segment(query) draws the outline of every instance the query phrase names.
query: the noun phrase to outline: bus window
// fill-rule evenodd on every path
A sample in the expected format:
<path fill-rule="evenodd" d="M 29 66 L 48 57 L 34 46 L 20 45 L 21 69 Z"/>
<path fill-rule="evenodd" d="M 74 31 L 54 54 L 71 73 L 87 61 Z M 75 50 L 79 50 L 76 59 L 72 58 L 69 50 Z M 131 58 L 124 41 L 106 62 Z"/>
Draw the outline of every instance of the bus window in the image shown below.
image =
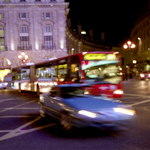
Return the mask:
<path fill-rule="evenodd" d="M 71 78 L 71 81 L 78 83 L 81 82 L 81 73 L 80 68 L 78 64 L 71 64 L 71 70 L 70 74 Z"/>
<path fill-rule="evenodd" d="M 56 72 L 57 69 L 57 65 L 56 67 L 54 66 L 50 67 L 44 68 L 37 68 L 36 71 L 36 77 L 39 79 L 53 79 L 56 75 L 57 70 Z"/>
<path fill-rule="evenodd" d="M 58 80 L 61 81 L 66 81 L 67 79 L 67 71 L 68 65 L 66 64 L 62 64 L 64 65 L 58 65 Z"/>
<path fill-rule="evenodd" d="M 29 80 L 30 78 L 30 69 L 22 69 L 21 72 L 21 79 L 24 80 Z"/>

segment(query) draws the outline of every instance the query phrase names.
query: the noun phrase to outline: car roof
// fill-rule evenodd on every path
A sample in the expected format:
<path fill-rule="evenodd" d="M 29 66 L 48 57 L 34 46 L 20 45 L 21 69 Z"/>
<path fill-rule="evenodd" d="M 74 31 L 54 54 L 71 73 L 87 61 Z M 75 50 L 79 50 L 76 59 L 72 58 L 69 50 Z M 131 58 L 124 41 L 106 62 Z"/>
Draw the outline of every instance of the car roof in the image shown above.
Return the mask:
<path fill-rule="evenodd" d="M 91 85 L 86 84 L 82 84 L 78 83 L 80 84 L 77 83 L 75 84 L 64 84 L 58 85 L 56 86 L 60 88 L 67 87 L 89 87 Z"/>
<path fill-rule="evenodd" d="M 91 85 L 100 84 L 110 84 L 110 83 L 106 81 L 107 82 L 103 81 L 101 81 L 99 82 L 84 83 L 79 83 L 71 84 L 67 84 L 55 85 L 60 88 L 67 87 L 90 87 Z"/>

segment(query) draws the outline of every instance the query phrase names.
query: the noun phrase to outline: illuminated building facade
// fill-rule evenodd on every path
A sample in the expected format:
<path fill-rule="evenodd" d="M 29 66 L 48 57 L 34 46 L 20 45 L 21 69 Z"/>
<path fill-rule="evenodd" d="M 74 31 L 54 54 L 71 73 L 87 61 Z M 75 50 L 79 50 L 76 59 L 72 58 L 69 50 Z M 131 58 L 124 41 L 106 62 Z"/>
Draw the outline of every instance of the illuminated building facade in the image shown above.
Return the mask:
<path fill-rule="evenodd" d="M 17 57 L 22 51 L 28 55 L 28 63 L 34 63 L 42 61 L 50 58 L 66 56 L 67 55 L 66 42 L 66 21 L 67 15 L 69 11 L 68 7 L 69 3 L 67 3 L 63 0 L 0 0 L 0 70 L 5 69 L 9 69 L 16 66 L 21 65 L 21 60 Z"/>
<path fill-rule="evenodd" d="M 101 41 L 94 41 L 93 36 L 93 30 L 90 29 L 89 32 L 89 37 L 83 36 L 87 33 L 83 30 L 82 31 L 82 27 L 79 23 L 77 26 L 77 32 L 74 32 L 71 27 L 71 20 L 68 16 L 67 22 L 66 33 L 66 42 L 67 42 L 66 44 L 68 55 L 70 55 L 81 52 L 85 52 L 100 51 L 110 51 L 112 49 L 111 45 L 105 43 L 105 37 L 103 32 L 101 35 Z"/>
<path fill-rule="evenodd" d="M 137 61 L 137 68 L 139 71 L 146 70 L 150 70 L 150 0 L 148 2 L 148 4 L 146 8 L 144 12 L 143 10 L 141 14 L 139 11 L 138 19 L 135 23 L 135 24 L 131 31 L 131 40 L 136 44 L 136 48 L 133 52 L 133 56 L 132 59 Z"/>

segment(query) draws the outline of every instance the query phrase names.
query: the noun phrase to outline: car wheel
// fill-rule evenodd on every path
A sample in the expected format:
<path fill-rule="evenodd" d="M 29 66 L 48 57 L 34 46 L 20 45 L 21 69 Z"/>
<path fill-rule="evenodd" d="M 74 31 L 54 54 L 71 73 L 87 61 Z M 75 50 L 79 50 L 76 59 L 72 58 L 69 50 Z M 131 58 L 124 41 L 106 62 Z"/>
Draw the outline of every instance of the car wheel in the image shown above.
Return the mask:
<path fill-rule="evenodd" d="M 63 127 L 63 129 L 67 131 L 71 131 L 72 129 L 71 118 L 69 114 L 67 113 L 62 113 L 61 116 L 60 123 Z"/>
<path fill-rule="evenodd" d="M 21 84 L 19 82 L 19 85 L 18 92 L 21 93 Z"/>
<path fill-rule="evenodd" d="M 40 105 L 40 116 L 44 118 L 46 116 L 46 112 L 44 106 L 42 105 Z"/>

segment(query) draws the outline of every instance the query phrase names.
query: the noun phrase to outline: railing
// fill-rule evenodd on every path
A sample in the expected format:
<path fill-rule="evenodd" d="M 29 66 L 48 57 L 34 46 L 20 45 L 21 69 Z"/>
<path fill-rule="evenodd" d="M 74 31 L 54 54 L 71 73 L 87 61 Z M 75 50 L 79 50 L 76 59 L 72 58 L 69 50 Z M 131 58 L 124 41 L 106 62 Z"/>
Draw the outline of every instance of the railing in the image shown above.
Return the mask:
<path fill-rule="evenodd" d="M 49 50 L 56 49 L 56 45 L 42 45 L 41 49 L 44 50 Z"/>
<path fill-rule="evenodd" d="M 18 52 L 20 50 L 32 50 L 32 46 L 18 46 L 17 48 Z"/>

